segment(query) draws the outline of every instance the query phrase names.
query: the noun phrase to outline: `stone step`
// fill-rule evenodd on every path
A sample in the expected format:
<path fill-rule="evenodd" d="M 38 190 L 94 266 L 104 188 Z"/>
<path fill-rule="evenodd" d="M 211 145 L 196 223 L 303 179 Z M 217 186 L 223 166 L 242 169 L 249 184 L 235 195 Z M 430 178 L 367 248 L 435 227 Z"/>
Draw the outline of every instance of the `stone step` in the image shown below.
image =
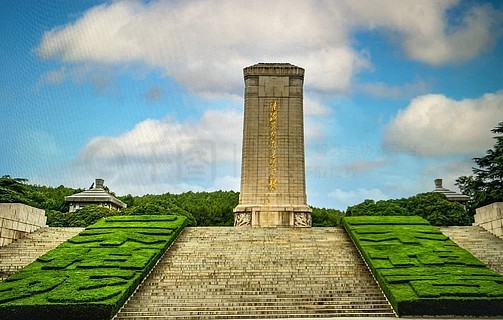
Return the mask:
<path fill-rule="evenodd" d="M 503 239 L 497 237 L 479 226 L 457 226 L 455 227 L 439 227 L 439 230 L 446 235 L 457 244 L 471 253 L 482 262 L 486 264 L 487 267 L 503 275 Z"/>
<path fill-rule="evenodd" d="M 291 291 L 280 293 L 272 293 L 265 291 L 239 291 L 231 292 L 227 291 L 219 294 L 215 292 L 212 293 L 211 297 L 217 298 L 223 301 L 234 301 L 238 299 L 241 301 L 278 301 L 282 299 L 295 300 L 293 299 L 302 300 L 332 299 L 334 295 L 336 299 L 351 298 L 357 299 L 362 298 L 366 300 L 364 301 L 375 299 L 382 299 L 382 294 L 377 290 L 373 292 L 357 292 L 337 291 L 333 290 L 331 291 L 315 291 L 311 292 L 299 291 Z M 201 298 L 208 299 L 208 293 L 202 293 L 198 295 L 196 291 L 187 293 L 182 291 L 171 292 L 158 290 L 156 291 L 138 293 L 137 297 L 141 299 L 146 299 L 153 302 L 165 302 L 168 298 L 164 297 L 167 293 L 172 293 L 169 297 L 169 300 L 189 300 L 194 301 Z"/>
<path fill-rule="evenodd" d="M 275 306 L 305 304 L 314 305 L 388 305 L 380 298 L 382 297 L 375 295 L 374 300 L 370 297 L 365 299 L 355 299 L 355 297 L 345 297 L 341 298 L 337 297 L 327 298 L 319 298 L 313 299 L 312 297 L 308 298 L 282 298 L 278 297 L 274 298 L 263 298 L 263 297 L 252 299 L 232 298 L 230 297 L 225 299 L 213 297 L 206 297 L 203 302 L 199 299 L 171 299 L 167 301 L 164 299 L 155 300 L 151 296 L 146 304 L 142 301 L 141 305 L 138 301 L 133 302 L 129 302 L 125 309 L 145 308 L 154 307 L 196 307 L 210 307 L 235 306 L 266 306 L 273 305 Z"/>
<path fill-rule="evenodd" d="M 130 312 L 137 311 L 146 311 L 171 310 L 177 311 L 188 310 L 201 310 L 201 311 L 226 309 L 227 310 L 267 310 L 290 309 L 309 308 L 315 306 L 315 307 L 332 308 L 363 309 L 370 306 L 383 307 L 388 308 L 388 304 L 382 301 L 377 301 L 373 303 L 365 302 L 355 303 L 344 301 L 336 303 L 338 301 L 302 301 L 295 304 L 287 303 L 278 304 L 271 301 L 269 304 L 259 303 L 258 302 L 245 304 L 239 303 L 224 303 L 214 304 L 200 303 L 199 305 L 177 304 L 179 305 L 169 304 L 151 304 L 132 306 L 128 306 L 122 310 Z"/>
<path fill-rule="evenodd" d="M 8 245 L 0 248 L 0 281 L 3 280 L 20 269 L 32 262 L 42 255 L 56 247 L 63 242 L 84 230 L 84 228 L 71 228 L 49 227 L 42 227 L 36 231 L 27 235 L 26 237 L 19 239 Z"/>
<path fill-rule="evenodd" d="M 149 315 L 145 316 L 133 315 L 120 315 L 113 319 L 118 320 L 127 320 L 131 319 L 140 320 L 163 319 L 175 319 L 179 320 L 202 319 L 243 319 L 295 319 L 306 318 L 310 319 L 315 318 L 338 318 L 336 317 L 362 319 L 371 318 L 387 318 L 385 319 L 395 318 L 395 314 L 383 312 L 381 313 L 377 312 L 372 314 L 360 313 L 334 313 L 326 312 L 324 313 L 313 313 L 311 314 L 295 313 L 290 314 L 286 313 L 273 315 L 251 314 L 231 314 L 209 315 L 205 314 L 201 315 L 190 315 L 186 316 L 174 315 Z"/>
<path fill-rule="evenodd" d="M 340 314 L 356 314 L 361 315 L 367 313 L 369 308 L 373 308 L 375 312 L 393 314 L 389 312 L 389 307 L 376 308 L 372 306 L 368 306 L 367 308 L 345 308 L 341 306 L 331 307 L 318 306 L 306 307 L 292 307 L 284 308 L 273 307 L 269 309 L 263 309 L 256 307 L 252 309 L 244 309 L 227 307 L 222 309 L 217 309 L 211 310 L 207 309 L 183 310 L 168 310 L 164 309 L 152 311 L 132 311 L 124 310 L 121 312 L 121 316 L 131 316 L 135 318 L 145 316 L 155 316 L 160 315 L 179 316 L 208 315 L 206 316 L 219 315 L 261 315 L 270 317 L 275 315 L 290 314 L 294 314 L 298 313 L 303 314 Z"/>
<path fill-rule="evenodd" d="M 192 283 L 178 284 L 163 284 L 155 287 L 155 290 L 160 289 L 164 289 L 171 290 L 171 288 L 175 288 L 178 290 L 189 290 L 193 288 L 197 288 L 203 290 L 210 291 L 221 288 L 228 288 L 229 290 L 240 291 L 243 289 L 248 289 L 248 291 L 252 291 L 260 289 L 262 290 L 267 289 L 279 291 L 293 289 L 317 288 L 322 289 L 332 284 L 328 281 L 324 283 L 313 283 L 306 282 L 298 284 L 291 283 L 289 284 L 285 281 L 269 281 L 265 280 L 257 281 L 252 280 L 246 283 L 233 283 L 232 281 L 226 282 L 218 282 L 208 283 L 199 280 Z M 353 279 L 350 283 L 341 284 L 339 288 L 350 288 L 352 289 L 367 285 L 371 285 L 374 284 L 370 281 L 354 282 Z M 334 279 L 334 282 L 340 282 L 344 280 L 340 280 Z M 151 281 L 145 285 L 153 284 Z"/>
<path fill-rule="evenodd" d="M 370 293 L 367 291 L 362 290 L 350 293 L 342 291 L 312 291 L 308 293 L 304 291 L 290 291 L 287 293 L 269 293 L 266 291 L 253 291 L 231 292 L 226 292 L 222 294 L 218 294 L 215 292 L 200 292 L 196 290 L 192 291 L 180 291 L 175 288 L 171 291 L 161 290 L 139 293 L 137 297 L 141 299 L 147 299 L 150 301 L 164 301 L 165 297 L 157 300 L 156 296 L 170 294 L 170 299 L 176 299 L 193 300 L 202 298 L 207 299 L 208 295 L 217 296 L 221 299 L 232 300 L 238 297 L 244 301 L 248 299 L 261 300 L 270 299 L 276 301 L 282 298 L 285 299 L 321 299 L 327 296 L 335 295 L 337 298 L 348 297 L 358 298 L 361 297 L 377 299 L 378 297 L 382 298 L 382 293 L 376 290 Z"/>
<path fill-rule="evenodd" d="M 373 285 L 372 281 L 367 281 L 358 283 L 348 284 L 337 281 L 320 285 L 315 283 L 305 283 L 301 285 L 290 284 L 290 285 L 285 284 L 279 285 L 275 283 L 270 283 L 263 281 L 255 283 L 251 281 L 248 283 L 243 283 L 234 285 L 230 284 L 208 284 L 199 282 L 191 284 L 181 285 L 167 285 L 163 284 L 157 285 L 151 282 L 144 284 L 146 285 L 155 286 L 155 291 L 160 290 L 168 290 L 177 289 L 178 291 L 183 290 L 189 290 L 193 288 L 208 289 L 205 291 L 219 291 L 214 289 L 226 288 L 233 291 L 247 291 L 251 292 L 264 291 L 264 289 L 273 290 L 276 292 L 282 292 L 285 290 L 291 291 L 291 289 L 301 289 L 310 288 L 325 289 L 330 292 L 333 291 L 333 283 L 338 283 L 337 291 L 341 292 L 350 290 L 354 290 L 366 285 Z M 360 291 L 369 292 L 368 288 Z"/>
<path fill-rule="evenodd" d="M 118 314 L 116 319 L 247 319 L 273 318 L 332 317 L 395 316 L 388 303 L 346 233 L 341 228 L 318 228 L 304 229 L 282 228 L 275 229 L 257 228 L 186 228 L 176 242 Z"/>
<path fill-rule="evenodd" d="M 144 316 L 154 316 L 158 315 L 179 316 L 186 317 L 196 315 L 205 315 L 209 316 L 220 315 L 260 315 L 268 317 L 272 317 L 276 315 L 291 314 L 307 314 L 316 315 L 320 314 L 327 315 L 327 314 L 334 315 L 338 314 L 345 315 L 357 314 L 361 316 L 368 314 L 369 307 L 373 309 L 373 313 L 387 314 L 389 316 L 394 314 L 389 311 L 389 306 L 364 306 L 360 307 L 350 306 L 328 306 L 315 305 L 296 307 L 292 306 L 288 307 L 272 307 L 268 309 L 260 309 L 256 306 L 249 308 L 233 308 L 228 306 L 220 309 L 201 308 L 189 309 L 176 309 L 172 308 L 168 309 L 158 309 L 152 308 L 151 310 L 133 311 L 125 309 L 121 311 L 121 316 L 129 316 L 134 318 Z"/>
<path fill-rule="evenodd" d="M 214 300 L 210 301 L 201 302 L 202 299 L 195 299 L 191 300 L 183 299 L 174 299 L 169 304 L 165 301 L 159 301 L 156 303 L 155 301 L 145 300 L 141 303 L 133 303 L 124 307 L 122 311 L 132 310 L 136 311 L 147 310 L 147 311 L 151 308 L 159 308 L 170 309 L 174 308 L 197 309 L 223 309 L 232 307 L 239 308 L 243 307 L 262 308 L 277 308 L 287 306 L 309 305 L 310 307 L 325 306 L 343 306 L 341 307 L 347 306 L 363 308 L 367 309 L 371 306 L 377 306 L 385 308 L 389 311 L 389 305 L 381 300 L 375 300 L 377 297 L 365 301 L 361 301 L 357 303 L 353 301 L 341 301 L 328 299 L 326 300 L 318 300 L 321 299 L 308 301 L 301 299 L 298 300 L 280 299 L 275 300 L 271 299 L 266 300 L 262 299 L 243 301 L 237 301 L 234 299 L 223 299 L 219 301 Z"/>

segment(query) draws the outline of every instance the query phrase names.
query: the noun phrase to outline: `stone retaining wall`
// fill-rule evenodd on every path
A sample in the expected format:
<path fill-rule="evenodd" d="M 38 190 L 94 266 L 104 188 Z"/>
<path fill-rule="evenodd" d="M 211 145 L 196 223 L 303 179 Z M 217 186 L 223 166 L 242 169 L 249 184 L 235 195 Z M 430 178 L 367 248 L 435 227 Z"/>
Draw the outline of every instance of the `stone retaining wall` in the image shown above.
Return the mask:
<path fill-rule="evenodd" d="M 18 239 L 46 225 L 46 220 L 45 211 L 43 210 L 19 203 L 0 203 L 0 247 L 9 244 Z"/>
<path fill-rule="evenodd" d="M 498 237 L 503 239 L 503 202 L 498 202 L 476 209 L 476 213 L 474 217 L 475 221 L 472 225 L 480 226 Z"/>

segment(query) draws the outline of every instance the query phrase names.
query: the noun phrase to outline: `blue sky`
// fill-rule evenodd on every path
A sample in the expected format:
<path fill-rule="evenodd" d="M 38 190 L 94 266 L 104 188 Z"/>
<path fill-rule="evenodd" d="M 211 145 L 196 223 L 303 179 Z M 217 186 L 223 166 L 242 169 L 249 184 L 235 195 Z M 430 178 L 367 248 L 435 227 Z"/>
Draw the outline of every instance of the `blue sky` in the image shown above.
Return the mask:
<path fill-rule="evenodd" d="M 490 132 L 503 118 L 503 44 L 502 39 L 503 5 L 498 1 L 292 1 L 9 1 L 0 6 L 0 152 L 0 174 L 27 178 L 33 183 L 57 186 L 87 187 L 99 176 L 118 195 L 213 190 L 239 190 L 243 107 L 242 68 L 260 62 L 288 62 L 305 68 L 304 94 L 307 189 L 309 205 L 342 209 L 370 198 L 375 200 L 404 197 L 432 190 L 434 178 L 444 178 L 444 186 L 453 189 L 456 177 L 471 174 L 472 158 L 483 155 L 494 144 Z"/>

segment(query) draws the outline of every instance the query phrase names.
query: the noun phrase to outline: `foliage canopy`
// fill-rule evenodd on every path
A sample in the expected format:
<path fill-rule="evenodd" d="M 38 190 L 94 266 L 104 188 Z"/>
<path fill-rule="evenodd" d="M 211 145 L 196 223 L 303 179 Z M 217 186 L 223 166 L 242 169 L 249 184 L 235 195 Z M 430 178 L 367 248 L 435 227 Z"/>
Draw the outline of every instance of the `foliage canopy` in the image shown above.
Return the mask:
<path fill-rule="evenodd" d="M 499 122 L 498 126 L 491 130 L 495 135 L 496 142 L 493 148 L 488 150 L 484 157 L 473 159 L 477 166 L 472 169 L 474 175 L 468 176 L 462 176 L 456 180 L 456 184 L 460 189 L 462 193 L 470 197 L 467 207 L 472 216 L 475 214 L 475 209 L 496 202 L 503 201 L 503 122 Z"/>
<path fill-rule="evenodd" d="M 415 216 L 398 216 L 376 217 L 343 217 L 343 226 L 355 243 L 386 296 L 399 316 L 422 315 L 448 315 L 491 316 L 503 314 L 503 277 L 495 271 L 491 270 L 467 251 L 461 248 L 422 218 Z"/>
<path fill-rule="evenodd" d="M 186 216 L 188 226 L 233 226 L 233 210 L 238 203 L 239 193 L 232 191 L 216 191 L 214 192 L 187 192 L 180 194 L 170 194 L 135 196 L 129 195 L 117 197 L 129 206 L 120 211 L 120 215 L 161 215 L 172 214 Z M 408 198 L 392 200 L 375 201 L 367 200 L 357 205 L 348 207 L 347 213 L 334 209 L 313 207 L 312 221 L 314 227 L 332 227 L 341 225 L 341 218 L 346 215 L 352 216 L 359 215 L 420 215 L 434 225 L 470 225 L 470 218 L 461 205 L 449 201 L 442 195 L 434 193 L 425 193 Z M 95 222 L 100 218 L 117 215 L 117 211 L 95 206 L 89 206 L 71 213 L 68 212 L 68 204 L 64 201 L 64 197 L 84 190 L 60 186 L 56 188 L 28 184 L 25 179 L 3 176 L 0 180 L 0 202 L 20 202 L 46 210 L 49 225 L 63 227 L 84 227 Z"/>
<path fill-rule="evenodd" d="M 454 202 L 448 201 L 444 195 L 437 193 L 430 192 L 420 194 L 407 198 L 377 201 L 371 200 L 367 200 L 357 205 L 348 207 L 346 214 L 348 216 L 361 216 L 365 215 L 376 216 L 384 216 L 401 215 L 410 216 L 415 215 L 423 217 L 433 225 L 437 226 L 460 225 L 469 225 L 471 222 L 471 218 L 461 204 Z"/>
<path fill-rule="evenodd" d="M 103 219 L 88 227 L 81 233 L 40 257 L 35 261 L 0 283 L 0 318 L 5 319 L 91 319 L 109 320 L 114 315 L 185 226 L 185 217 L 169 215 L 157 216 L 120 216 Z"/>

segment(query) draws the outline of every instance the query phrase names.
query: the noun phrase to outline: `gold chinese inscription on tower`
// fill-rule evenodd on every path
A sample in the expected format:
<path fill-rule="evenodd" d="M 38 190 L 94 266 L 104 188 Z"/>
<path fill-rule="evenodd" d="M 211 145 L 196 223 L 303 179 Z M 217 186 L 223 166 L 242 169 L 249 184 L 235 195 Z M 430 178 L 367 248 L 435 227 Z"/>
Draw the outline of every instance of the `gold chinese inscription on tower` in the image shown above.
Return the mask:
<path fill-rule="evenodd" d="M 277 134 L 277 126 L 278 106 L 276 100 L 270 104 L 269 109 L 269 122 L 270 128 L 269 132 L 270 136 L 269 145 L 270 149 L 269 164 L 269 190 L 272 191 L 276 190 L 277 186 L 276 173 L 277 175 L 277 142 L 276 138 Z"/>

